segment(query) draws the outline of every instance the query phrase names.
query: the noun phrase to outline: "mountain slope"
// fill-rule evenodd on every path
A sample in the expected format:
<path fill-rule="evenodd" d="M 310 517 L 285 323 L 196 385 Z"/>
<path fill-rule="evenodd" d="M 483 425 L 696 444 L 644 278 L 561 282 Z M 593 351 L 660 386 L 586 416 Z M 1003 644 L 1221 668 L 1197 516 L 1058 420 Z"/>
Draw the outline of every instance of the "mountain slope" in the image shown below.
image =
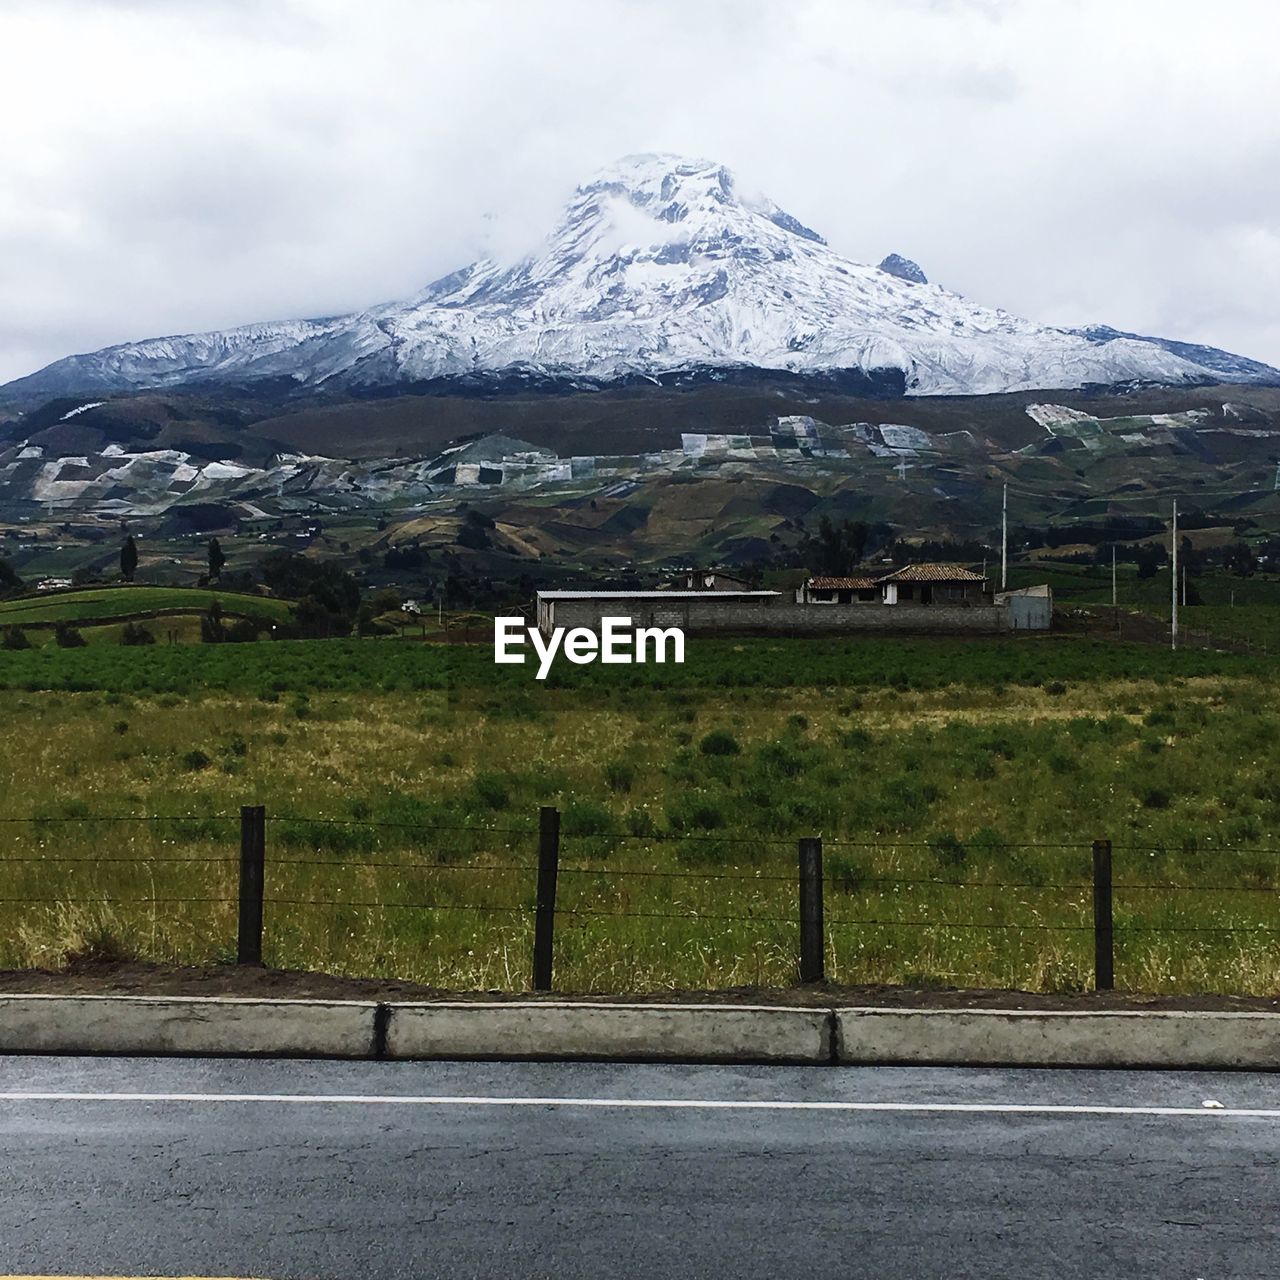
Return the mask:
<path fill-rule="evenodd" d="M 512 267 L 482 260 L 436 282 L 411 299 L 345 317 L 247 326 L 233 330 L 131 343 L 67 359 L 0 389 L 6 400 L 206 383 L 241 384 L 270 379 L 301 389 L 368 391 L 445 380 L 524 376 L 604 382 L 704 371 L 758 370 L 854 375 L 880 394 L 964 394 L 1135 383 L 1179 384 L 1228 381 L 1280 383 L 1280 371 L 1214 350 L 1095 328 L 1078 332 L 1039 326 L 1000 310 L 982 307 L 898 267 L 896 254 L 879 268 L 843 260 L 819 236 L 767 199 L 745 197 L 727 168 L 708 162 L 647 155 L 628 157 L 578 189 L 540 253 Z"/>

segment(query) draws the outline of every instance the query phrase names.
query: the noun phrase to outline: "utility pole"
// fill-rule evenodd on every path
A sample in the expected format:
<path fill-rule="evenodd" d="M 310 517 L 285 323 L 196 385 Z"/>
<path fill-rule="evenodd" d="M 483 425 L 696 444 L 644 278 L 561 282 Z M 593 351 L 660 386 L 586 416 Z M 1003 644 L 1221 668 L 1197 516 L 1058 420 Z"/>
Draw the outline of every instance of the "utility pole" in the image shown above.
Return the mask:
<path fill-rule="evenodd" d="M 1007 590 L 1007 482 L 1003 485 L 1002 502 L 1001 550 L 1001 591 Z"/>
<path fill-rule="evenodd" d="M 1176 651 L 1178 638 L 1178 546 L 1177 501 L 1173 500 L 1171 573 L 1172 587 L 1171 637 L 1171 648 Z"/>

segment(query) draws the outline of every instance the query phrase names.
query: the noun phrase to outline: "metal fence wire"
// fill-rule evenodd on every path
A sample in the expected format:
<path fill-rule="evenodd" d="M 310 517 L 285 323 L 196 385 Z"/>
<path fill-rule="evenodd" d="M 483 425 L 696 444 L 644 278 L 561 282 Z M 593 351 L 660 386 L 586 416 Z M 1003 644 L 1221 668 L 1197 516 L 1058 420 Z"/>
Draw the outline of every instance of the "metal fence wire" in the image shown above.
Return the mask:
<path fill-rule="evenodd" d="M 249 805 L 234 815 L 63 814 L 0 818 L 0 903 L 7 921 L 0 942 L 11 954 L 70 913 L 139 908 L 140 934 L 187 930 L 225 960 L 248 966 L 287 960 L 308 936 L 358 938 L 367 953 L 395 957 L 406 945 L 441 946 L 441 917 L 465 920 L 481 950 L 500 932 L 503 948 L 528 948 L 518 984 L 551 991 L 561 946 L 618 948 L 667 945 L 635 922 L 678 928 L 701 945 L 745 949 L 764 944 L 792 957 L 794 980 L 809 982 L 853 976 L 870 955 L 909 957 L 942 938 L 1064 939 L 1098 990 L 1114 987 L 1116 963 L 1138 939 L 1175 948 L 1227 938 L 1270 949 L 1280 929 L 1274 910 L 1280 850 L 1257 848 L 1194 849 L 1173 860 L 1163 846 L 1093 840 L 998 845 L 976 861 L 958 841 L 788 839 L 740 832 L 566 831 L 557 808 L 540 809 L 537 824 L 453 825 L 277 814 Z M 960 956 L 983 944 L 957 943 Z"/>

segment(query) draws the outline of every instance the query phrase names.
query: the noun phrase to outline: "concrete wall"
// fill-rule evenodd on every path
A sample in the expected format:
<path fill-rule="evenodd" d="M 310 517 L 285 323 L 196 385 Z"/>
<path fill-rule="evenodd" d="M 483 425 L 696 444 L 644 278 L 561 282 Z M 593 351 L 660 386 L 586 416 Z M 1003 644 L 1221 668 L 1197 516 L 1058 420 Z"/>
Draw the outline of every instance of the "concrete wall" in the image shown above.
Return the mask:
<path fill-rule="evenodd" d="M 1051 589 L 1048 584 L 999 594 L 996 598 L 998 604 L 1008 606 L 1011 630 L 1050 630 L 1053 606 Z"/>
<path fill-rule="evenodd" d="M 620 597 L 608 599 L 555 600 L 551 609 L 539 608 L 539 619 L 545 631 L 551 626 L 599 628 L 603 616 L 629 618 L 634 626 L 680 627 L 688 635 L 706 635 L 729 632 L 810 635 L 832 635 L 869 632 L 928 633 L 1000 633 L 1010 630 L 1008 609 L 1000 606 L 884 605 L 804 606 L 782 596 L 758 600 L 692 599 L 672 598 L 671 602 Z"/>

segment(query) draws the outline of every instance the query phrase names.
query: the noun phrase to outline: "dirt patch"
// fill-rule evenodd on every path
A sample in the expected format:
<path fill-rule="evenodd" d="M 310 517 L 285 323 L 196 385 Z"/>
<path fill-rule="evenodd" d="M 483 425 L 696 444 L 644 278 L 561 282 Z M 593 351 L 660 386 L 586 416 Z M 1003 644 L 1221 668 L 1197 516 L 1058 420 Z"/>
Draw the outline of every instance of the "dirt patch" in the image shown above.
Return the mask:
<path fill-rule="evenodd" d="M 1257 997 L 1208 994 L 1154 995 L 1128 991 L 1051 994 L 1004 990 L 972 990 L 946 987 L 850 986 L 823 984 L 792 988 L 742 987 L 716 991 L 664 990 L 623 994 L 572 992 L 453 991 L 399 981 L 237 966 L 179 967 L 126 962 L 82 964 L 59 971 L 34 970 L 0 971 L 0 994 L 163 996 L 167 995 L 349 1000 L 585 1000 L 618 1003 L 702 1003 L 755 1004 L 804 1007 L 840 1005 L 910 1008 L 981 1008 L 1027 1010 L 1186 1010 L 1280 1012 L 1280 997 Z"/>

